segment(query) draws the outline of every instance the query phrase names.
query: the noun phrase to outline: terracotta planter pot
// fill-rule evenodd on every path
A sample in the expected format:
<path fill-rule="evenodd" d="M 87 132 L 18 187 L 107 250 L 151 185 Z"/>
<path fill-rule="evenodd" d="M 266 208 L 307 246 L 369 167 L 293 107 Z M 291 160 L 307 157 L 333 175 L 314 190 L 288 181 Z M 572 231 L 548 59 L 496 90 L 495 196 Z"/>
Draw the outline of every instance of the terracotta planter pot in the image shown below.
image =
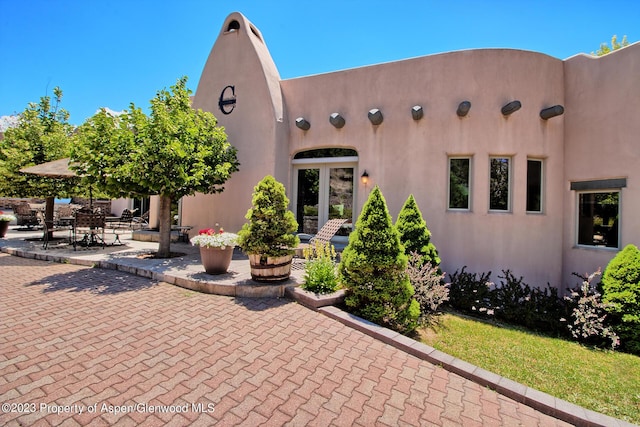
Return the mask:
<path fill-rule="evenodd" d="M 5 236 L 8 230 L 9 224 L 11 222 L 7 221 L 0 221 L 0 238 L 6 237 Z"/>
<path fill-rule="evenodd" d="M 216 274 L 223 274 L 227 272 L 232 259 L 234 247 L 232 246 L 228 246 L 223 249 L 215 247 L 200 247 L 201 261 L 206 273 L 215 275 Z"/>
<path fill-rule="evenodd" d="M 250 254 L 249 258 L 251 270 L 251 275 L 253 280 L 261 282 L 277 282 L 287 280 L 290 275 L 293 255 L 289 255 L 278 257 L 268 257 L 264 260 L 260 254 Z"/>

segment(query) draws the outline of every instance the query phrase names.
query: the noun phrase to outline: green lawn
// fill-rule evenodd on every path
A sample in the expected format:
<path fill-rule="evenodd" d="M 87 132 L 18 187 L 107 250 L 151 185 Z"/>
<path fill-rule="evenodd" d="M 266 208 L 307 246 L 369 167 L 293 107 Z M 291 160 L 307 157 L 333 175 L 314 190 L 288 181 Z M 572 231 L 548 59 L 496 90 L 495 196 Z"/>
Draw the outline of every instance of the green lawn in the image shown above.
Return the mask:
<path fill-rule="evenodd" d="M 514 327 L 488 323 L 453 314 L 443 314 L 437 326 L 421 331 L 421 341 L 448 354 L 525 385 L 586 408 L 640 425 L 640 357 L 618 352 L 591 349 L 570 341 L 542 336 Z"/>

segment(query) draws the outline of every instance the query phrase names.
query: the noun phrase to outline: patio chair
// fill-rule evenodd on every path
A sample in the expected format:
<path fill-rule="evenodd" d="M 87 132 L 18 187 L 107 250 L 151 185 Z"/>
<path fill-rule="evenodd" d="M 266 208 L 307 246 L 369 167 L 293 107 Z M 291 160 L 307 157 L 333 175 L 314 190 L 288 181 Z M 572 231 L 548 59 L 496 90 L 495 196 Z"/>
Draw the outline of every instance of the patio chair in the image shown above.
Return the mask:
<path fill-rule="evenodd" d="M 301 258 L 303 257 L 304 249 L 307 248 L 312 247 L 316 240 L 317 241 L 325 242 L 329 243 L 339 230 L 348 220 L 344 218 L 335 218 L 337 219 L 332 219 L 326 222 L 318 232 L 317 234 L 310 238 L 309 243 L 302 243 L 297 247 L 295 249 L 295 256 Z"/>
<path fill-rule="evenodd" d="M 121 214 L 121 216 L 112 220 L 108 220 L 106 223 L 107 228 L 111 229 L 115 235 L 115 239 L 113 245 L 117 244 L 122 244 L 120 238 L 120 234 L 128 233 L 134 230 L 133 216 L 134 212 L 128 209 L 124 209 Z"/>
<path fill-rule="evenodd" d="M 40 224 L 36 210 L 32 209 L 28 203 L 24 202 L 17 204 L 13 205 L 12 209 L 16 217 L 18 226 L 25 227 L 30 229 Z"/>
<path fill-rule="evenodd" d="M 87 213 L 80 211 L 76 212 L 73 231 L 73 245 L 75 251 L 78 244 L 86 246 L 92 246 L 101 245 L 103 249 L 105 245 L 104 235 L 105 231 L 105 215 L 100 213 Z M 79 232 L 85 234 L 79 242 L 77 238 Z"/>

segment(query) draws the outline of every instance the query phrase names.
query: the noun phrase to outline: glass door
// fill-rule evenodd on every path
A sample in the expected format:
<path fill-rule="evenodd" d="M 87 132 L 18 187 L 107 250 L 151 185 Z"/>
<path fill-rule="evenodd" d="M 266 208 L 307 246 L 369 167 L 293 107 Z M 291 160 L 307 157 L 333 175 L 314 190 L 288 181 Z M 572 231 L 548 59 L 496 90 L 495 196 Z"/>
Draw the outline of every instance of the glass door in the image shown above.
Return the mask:
<path fill-rule="evenodd" d="M 319 208 L 319 190 L 320 168 L 302 168 L 297 170 L 296 178 L 297 182 L 296 203 L 296 217 L 298 224 L 298 233 L 316 234 L 318 230 Z"/>
<path fill-rule="evenodd" d="M 355 166 L 351 165 L 321 164 L 305 165 L 307 164 L 294 166 L 294 189 L 295 199 L 294 203 L 296 217 L 298 224 L 298 232 L 313 235 L 330 219 L 339 218 L 344 218 L 348 220 L 348 224 L 339 231 L 337 235 L 348 236 L 353 219 Z"/>

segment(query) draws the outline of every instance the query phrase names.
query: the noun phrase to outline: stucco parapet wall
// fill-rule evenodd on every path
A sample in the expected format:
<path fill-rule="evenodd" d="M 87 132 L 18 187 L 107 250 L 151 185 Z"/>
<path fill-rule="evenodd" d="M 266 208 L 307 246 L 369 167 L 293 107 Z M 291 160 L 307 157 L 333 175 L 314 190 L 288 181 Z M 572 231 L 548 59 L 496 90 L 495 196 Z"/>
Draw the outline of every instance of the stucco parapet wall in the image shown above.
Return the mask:
<path fill-rule="evenodd" d="M 318 311 L 338 321 L 421 359 L 442 367 L 467 379 L 494 390 L 507 397 L 531 407 L 541 412 L 577 426 L 628 427 L 633 427 L 633 424 L 589 410 L 521 384 L 463 361 L 410 338 L 343 311 L 334 306 L 320 307 Z"/>

